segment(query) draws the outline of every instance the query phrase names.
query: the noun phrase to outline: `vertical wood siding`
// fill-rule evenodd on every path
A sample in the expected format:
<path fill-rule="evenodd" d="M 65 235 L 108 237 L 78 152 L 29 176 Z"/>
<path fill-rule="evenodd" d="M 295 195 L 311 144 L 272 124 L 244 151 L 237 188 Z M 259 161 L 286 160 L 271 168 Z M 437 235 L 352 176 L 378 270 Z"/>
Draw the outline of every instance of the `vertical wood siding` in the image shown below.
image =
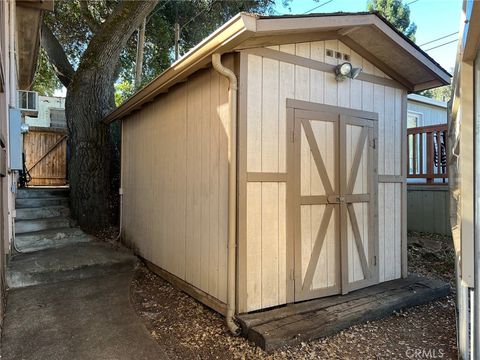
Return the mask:
<path fill-rule="evenodd" d="M 402 175 L 402 100 L 405 95 L 403 90 L 359 80 L 336 82 L 334 74 L 255 55 L 247 54 L 247 65 L 242 68 L 248 68 L 246 98 L 246 172 L 286 173 L 286 102 L 287 98 L 375 112 L 379 114 L 378 139 L 378 175 Z M 248 182 L 246 186 L 246 228 L 240 255 L 246 259 L 240 262 L 239 272 L 242 283 L 240 287 L 245 293 L 239 294 L 239 311 L 244 312 L 287 303 L 287 284 L 291 275 L 286 267 L 286 182 Z M 401 277 L 402 200 L 402 183 L 380 183 L 378 191 L 379 233 L 379 281 L 385 281 Z M 364 72 L 386 78 L 384 73 L 338 40 L 272 46 L 268 48 L 336 65 L 340 60 L 325 55 L 326 49 L 348 54 L 354 67 L 362 67 Z M 350 274 L 354 279 L 358 275 Z M 324 267 L 324 260 L 319 264 Z"/>
<path fill-rule="evenodd" d="M 449 190 L 448 186 L 436 186 L 430 185 L 426 186 L 418 185 L 408 185 L 407 190 L 408 201 L 407 199 L 408 209 L 407 214 L 408 218 L 407 225 L 409 231 L 428 232 L 451 236 L 450 217 L 449 210 Z"/>
<path fill-rule="evenodd" d="M 162 95 L 152 103 L 123 121 L 122 172 L 124 194 L 123 211 L 123 230 L 126 241 L 132 244 L 141 256 L 158 266 L 221 301 L 226 303 L 227 291 L 227 227 L 228 205 L 228 172 L 227 143 L 229 127 L 228 120 L 228 81 L 212 69 L 200 70 L 186 82 L 171 89 L 168 94 Z M 224 62 L 232 68 L 232 58 Z"/>

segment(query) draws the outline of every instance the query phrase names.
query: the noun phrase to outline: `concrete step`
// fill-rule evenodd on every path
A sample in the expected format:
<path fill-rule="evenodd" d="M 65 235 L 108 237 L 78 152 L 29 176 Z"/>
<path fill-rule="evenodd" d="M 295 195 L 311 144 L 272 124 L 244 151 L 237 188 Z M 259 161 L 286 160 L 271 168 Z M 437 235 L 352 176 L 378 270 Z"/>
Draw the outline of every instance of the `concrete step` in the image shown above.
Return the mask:
<path fill-rule="evenodd" d="M 19 234 L 38 231 L 45 230 L 63 228 L 70 226 L 70 220 L 65 217 L 61 216 L 59 217 L 30 220 L 21 220 L 15 222 L 15 235 Z"/>
<path fill-rule="evenodd" d="M 50 206 L 30 208 L 21 208 L 16 210 L 16 220 L 29 220 L 50 218 L 62 216 L 67 217 L 70 215 L 70 210 L 67 206 L 58 205 L 56 206 Z"/>
<path fill-rule="evenodd" d="M 93 241 L 95 239 L 93 236 L 86 234 L 79 228 L 62 228 L 58 229 L 54 229 L 20 234 L 15 236 L 15 246 L 18 251 L 25 253 L 37 251 L 54 248 L 58 248 L 75 244 Z"/>
<path fill-rule="evenodd" d="M 27 188 L 23 189 L 18 189 L 17 194 L 17 198 L 28 198 L 63 197 L 68 197 L 69 188 Z"/>
<path fill-rule="evenodd" d="M 15 202 L 17 209 L 24 208 L 34 208 L 50 206 L 68 206 L 69 205 L 67 197 L 30 197 L 26 198 L 17 198 Z"/>
<path fill-rule="evenodd" d="M 20 288 L 38 285 L 78 279 L 83 279 L 102 276 L 109 274 L 115 274 L 133 270 L 136 262 L 136 257 L 129 251 L 123 248 L 115 249 L 109 244 L 95 241 L 67 246 L 55 249 L 51 249 L 24 254 L 17 255 L 8 263 L 6 276 L 7 280 L 7 284 L 10 289 Z"/>

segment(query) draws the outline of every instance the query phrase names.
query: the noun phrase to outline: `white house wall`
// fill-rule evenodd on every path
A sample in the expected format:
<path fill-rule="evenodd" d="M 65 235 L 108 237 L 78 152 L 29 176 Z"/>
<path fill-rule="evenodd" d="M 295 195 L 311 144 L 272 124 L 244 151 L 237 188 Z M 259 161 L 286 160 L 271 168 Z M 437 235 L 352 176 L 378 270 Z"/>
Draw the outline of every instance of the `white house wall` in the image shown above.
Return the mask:
<path fill-rule="evenodd" d="M 379 238 L 379 280 L 385 281 L 402 277 L 402 182 L 397 180 L 402 176 L 402 114 L 406 93 L 402 89 L 356 80 L 336 81 L 334 74 L 248 53 L 246 66 L 240 67 L 248 70 L 246 96 L 246 148 L 246 172 L 286 173 L 286 99 L 289 98 L 317 103 L 368 111 L 378 113 L 378 175 L 391 175 L 392 182 L 381 181 L 378 188 Z M 262 182 L 248 181 L 246 187 L 246 238 L 240 258 L 247 259 L 240 264 L 239 272 L 243 283 L 238 286 L 247 293 L 239 295 L 239 312 L 251 311 L 286 303 L 286 286 L 290 272 L 286 264 L 286 182 Z M 335 58 L 325 56 L 325 48 L 350 55 L 353 67 L 363 67 L 363 72 L 386 78 L 385 74 L 339 41 L 333 40 L 273 46 L 268 48 L 335 65 L 339 62 Z"/>
<path fill-rule="evenodd" d="M 439 107 L 408 100 L 408 111 L 417 114 L 421 114 L 421 119 L 417 126 L 425 126 L 441 124 L 447 124 L 447 109 Z"/>
<path fill-rule="evenodd" d="M 25 121 L 28 125 L 32 126 L 41 127 L 51 127 L 51 109 L 65 109 L 65 98 L 60 97 L 40 96 L 38 98 L 38 116 L 34 117 L 26 116 Z"/>

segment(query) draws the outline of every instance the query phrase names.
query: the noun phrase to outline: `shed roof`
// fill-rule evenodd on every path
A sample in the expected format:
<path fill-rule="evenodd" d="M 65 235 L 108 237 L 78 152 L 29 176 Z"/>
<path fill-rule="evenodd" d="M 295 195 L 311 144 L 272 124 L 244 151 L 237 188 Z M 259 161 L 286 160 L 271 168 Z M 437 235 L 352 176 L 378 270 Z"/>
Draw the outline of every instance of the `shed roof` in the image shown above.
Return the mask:
<path fill-rule="evenodd" d="M 121 105 L 106 116 L 105 121 L 110 122 L 121 119 L 151 100 L 159 94 L 167 92 L 169 88 L 210 63 L 212 53 L 225 53 L 248 48 L 299 42 L 333 39 L 338 39 L 404 86 L 408 91 L 418 91 L 449 84 L 451 75 L 416 45 L 396 29 L 377 13 L 360 12 L 362 13 L 330 13 L 299 15 L 265 16 L 246 13 L 239 13 L 192 49 L 151 82 L 134 94 Z"/>

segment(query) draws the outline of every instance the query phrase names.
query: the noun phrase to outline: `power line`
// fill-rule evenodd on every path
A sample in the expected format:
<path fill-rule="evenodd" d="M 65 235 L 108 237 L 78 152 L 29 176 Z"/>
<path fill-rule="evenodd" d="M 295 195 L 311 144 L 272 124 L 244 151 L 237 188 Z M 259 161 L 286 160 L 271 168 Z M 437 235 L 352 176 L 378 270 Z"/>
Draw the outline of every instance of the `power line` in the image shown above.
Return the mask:
<path fill-rule="evenodd" d="M 408 6 L 419 1 L 420 0 L 414 0 L 406 4 Z"/>
<path fill-rule="evenodd" d="M 146 23 L 148 23 L 153 16 L 165 7 L 165 5 L 166 5 L 172 1 L 173 0 L 167 0 L 163 2 L 162 1 L 161 6 L 157 6 L 159 7 L 152 13 L 148 16 Z"/>
<path fill-rule="evenodd" d="M 212 1 L 210 5 L 211 6 L 206 7 L 182 25 L 181 28 L 183 28 L 195 19 L 200 15 L 206 11 L 209 10 L 209 12 L 212 8 L 215 3 L 216 5 L 216 1 Z"/>
<path fill-rule="evenodd" d="M 437 41 L 443 39 L 444 39 L 453 35 L 458 34 L 458 31 L 455 32 L 444 36 L 443 36 L 427 42 L 419 45 L 419 46 L 423 46 Z"/>
<path fill-rule="evenodd" d="M 174 41 L 175 55 L 175 60 L 178 60 L 180 54 L 179 51 L 179 44 L 182 30 L 190 23 L 206 11 L 210 11 L 214 8 L 212 7 L 218 3 L 218 1 L 217 0 L 213 0 L 208 7 L 206 7 L 202 10 L 196 14 L 182 25 L 180 25 L 177 21 L 175 24 L 175 37 Z"/>
<path fill-rule="evenodd" d="M 303 13 L 305 14 L 310 13 L 310 12 L 319 8 L 333 1 L 334 0 L 329 0 L 305 12 Z"/>
<path fill-rule="evenodd" d="M 444 46 L 455 42 L 459 40 L 457 39 L 450 41 L 439 45 L 428 49 L 423 50 L 425 51 L 428 51 Z"/>

